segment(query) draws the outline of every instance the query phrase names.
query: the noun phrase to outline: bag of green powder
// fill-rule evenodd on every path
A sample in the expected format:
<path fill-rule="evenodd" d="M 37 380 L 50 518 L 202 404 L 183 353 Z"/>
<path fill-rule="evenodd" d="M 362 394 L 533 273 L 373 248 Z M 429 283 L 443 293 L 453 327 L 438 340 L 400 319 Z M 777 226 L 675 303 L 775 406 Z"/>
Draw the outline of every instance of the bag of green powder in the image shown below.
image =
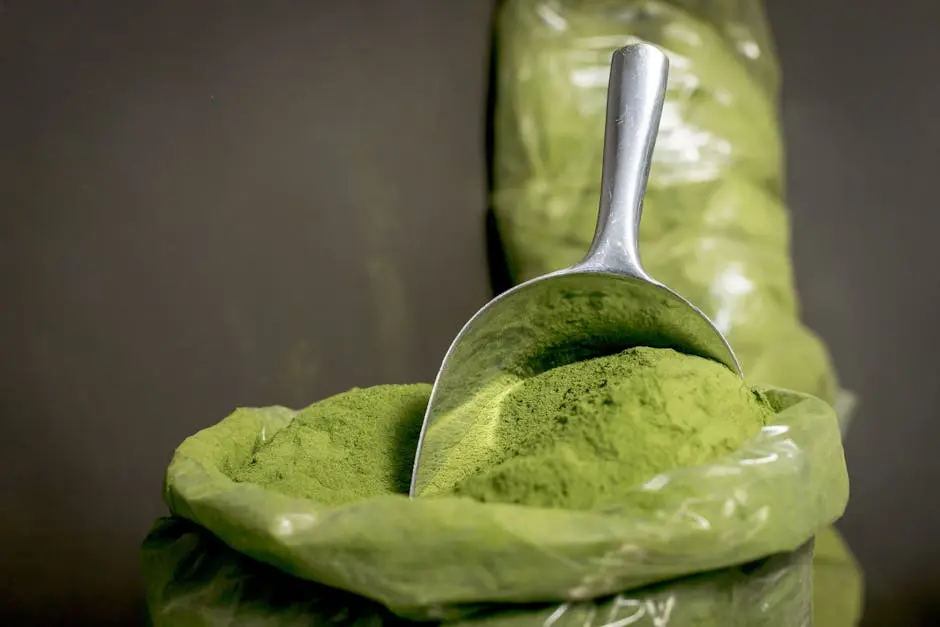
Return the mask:
<path fill-rule="evenodd" d="M 610 56 L 614 50 L 639 38 L 662 47 L 671 61 L 667 98 L 653 157 L 640 234 L 643 262 L 652 274 L 700 307 L 728 337 L 750 381 L 801 391 L 846 406 L 852 398 L 839 390 L 827 348 L 800 322 L 789 248 L 789 216 L 783 200 L 783 149 L 777 110 L 779 71 L 760 0 L 504 0 L 498 13 L 496 48 L 496 104 L 494 114 L 493 209 L 510 276 L 517 282 L 576 263 L 589 248 L 596 220 Z"/>
<path fill-rule="evenodd" d="M 586 623 L 591 616 L 636 616 L 635 624 L 686 626 L 804 625 L 811 590 L 806 557 L 796 551 L 844 510 L 848 489 L 837 419 L 827 403 L 796 393 L 769 389 L 761 392 L 776 411 L 769 423 L 737 450 L 704 465 L 674 469 L 630 490 L 622 506 L 601 511 L 576 511 L 479 502 L 449 496 L 409 499 L 406 495 L 415 444 L 431 386 L 419 385 L 357 389 L 315 404 L 299 413 L 283 408 L 243 409 L 183 442 L 167 469 L 164 495 L 173 516 L 195 523 L 174 536 L 161 522 L 145 547 L 145 569 L 151 613 L 156 624 L 258 624 L 251 618 L 285 604 L 285 615 L 301 625 L 308 611 L 337 623 L 407 619 L 428 621 L 555 622 Z M 243 481 L 251 461 L 281 440 L 288 454 L 257 483 Z M 311 591 L 300 606 L 282 589 Z M 288 428 L 294 422 L 321 426 L 303 433 Z M 291 485 L 303 465 L 305 486 Z M 315 448 L 317 465 L 303 456 Z M 677 618 L 663 623 L 663 611 Z M 374 616 L 365 610 L 385 607 Z"/>

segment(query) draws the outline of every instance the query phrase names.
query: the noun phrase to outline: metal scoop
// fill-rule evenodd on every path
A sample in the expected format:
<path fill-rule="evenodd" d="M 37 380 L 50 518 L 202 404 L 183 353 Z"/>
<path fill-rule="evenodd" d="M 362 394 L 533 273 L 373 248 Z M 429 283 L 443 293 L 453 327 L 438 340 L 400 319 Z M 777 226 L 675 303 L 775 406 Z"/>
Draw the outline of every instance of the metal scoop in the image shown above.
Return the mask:
<path fill-rule="evenodd" d="M 638 229 L 654 144 L 663 108 L 669 60 L 656 46 L 634 43 L 613 53 L 608 91 L 601 195 L 595 236 L 585 259 L 575 266 L 527 281 L 490 301 L 468 321 L 449 348 L 435 382 L 419 439 L 410 489 L 411 496 L 445 491 L 462 478 L 452 472 L 457 465 L 444 463 L 458 455 L 483 466 L 497 423 L 499 401 L 516 382 L 568 363 L 616 353 L 637 345 L 671 349 L 720 361 L 740 375 L 740 367 L 725 337 L 698 308 L 645 273 L 638 255 Z"/>

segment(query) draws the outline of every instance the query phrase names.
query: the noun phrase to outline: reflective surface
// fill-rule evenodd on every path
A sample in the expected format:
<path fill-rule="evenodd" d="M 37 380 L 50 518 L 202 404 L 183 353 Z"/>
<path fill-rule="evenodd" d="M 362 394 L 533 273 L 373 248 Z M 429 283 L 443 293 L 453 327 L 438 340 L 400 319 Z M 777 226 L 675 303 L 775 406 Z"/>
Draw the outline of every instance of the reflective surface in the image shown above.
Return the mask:
<path fill-rule="evenodd" d="M 412 483 L 413 496 L 433 484 L 436 490 L 445 490 L 449 483 L 445 475 L 438 477 L 453 449 L 472 430 L 487 431 L 488 426 L 480 423 L 499 414 L 479 412 L 480 408 L 499 401 L 515 382 L 572 362 L 615 353 L 636 345 L 675 349 L 710 358 L 727 348 L 706 317 L 690 314 L 691 305 L 667 288 L 627 274 L 582 269 L 559 272 L 527 282 L 499 296 L 471 319 L 454 342 L 439 372 L 427 411 Z"/>
<path fill-rule="evenodd" d="M 571 362 L 615 353 L 636 345 L 667 348 L 714 359 L 741 373 L 729 344 L 714 325 L 698 308 L 647 275 L 640 263 L 637 242 L 642 203 L 664 99 L 669 60 L 656 46 L 636 43 L 613 53 L 608 94 L 601 193 L 596 234 L 583 263 L 521 284 L 485 305 L 462 329 L 449 350 L 439 371 L 422 427 L 411 485 L 412 497 L 429 488 L 445 490 L 449 487 L 446 475 L 439 475 L 450 453 L 473 429 L 476 437 L 484 437 L 489 428 L 478 409 L 495 402 L 517 381 Z"/>

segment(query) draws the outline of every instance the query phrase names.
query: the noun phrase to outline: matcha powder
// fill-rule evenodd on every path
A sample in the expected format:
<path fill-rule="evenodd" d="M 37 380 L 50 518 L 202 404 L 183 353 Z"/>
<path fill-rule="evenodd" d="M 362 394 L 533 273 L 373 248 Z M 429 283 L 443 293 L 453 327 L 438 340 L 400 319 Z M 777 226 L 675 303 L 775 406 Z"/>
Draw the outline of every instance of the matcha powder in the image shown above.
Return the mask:
<path fill-rule="evenodd" d="M 555 368 L 512 385 L 501 404 L 493 438 L 495 449 L 486 468 L 466 467 L 451 493 L 485 502 L 502 502 L 571 509 L 599 509 L 627 502 L 631 490 L 660 472 L 702 464 L 735 450 L 763 426 L 772 412 L 769 404 L 731 371 L 716 362 L 663 349 L 636 347 L 615 355 L 578 362 Z M 418 437 L 431 388 L 427 385 L 388 385 L 347 391 L 310 406 L 255 451 L 248 462 L 230 473 L 235 481 L 253 483 L 278 492 L 334 506 L 384 494 L 407 494 Z"/>
<path fill-rule="evenodd" d="M 768 403 L 730 370 L 716 362 L 663 349 L 639 347 L 614 355 L 561 366 L 519 383 L 504 399 L 496 432 L 496 463 L 473 473 L 457 483 L 452 492 L 486 502 L 500 502 L 573 509 L 596 509 L 624 503 L 630 490 L 663 471 L 702 464 L 729 453 L 758 432 L 773 412 Z"/>
<path fill-rule="evenodd" d="M 314 404 L 302 411 L 267 443 L 259 447 L 246 465 L 232 471 L 232 479 L 239 482 L 250 482 L 290 496 L 311 499 L 326 505 L 338 505 L 383 494 L 407 492 L 423 416 L 431 390 L 430 384 L 384 385 L 361 389 L 356 388 Z"/>

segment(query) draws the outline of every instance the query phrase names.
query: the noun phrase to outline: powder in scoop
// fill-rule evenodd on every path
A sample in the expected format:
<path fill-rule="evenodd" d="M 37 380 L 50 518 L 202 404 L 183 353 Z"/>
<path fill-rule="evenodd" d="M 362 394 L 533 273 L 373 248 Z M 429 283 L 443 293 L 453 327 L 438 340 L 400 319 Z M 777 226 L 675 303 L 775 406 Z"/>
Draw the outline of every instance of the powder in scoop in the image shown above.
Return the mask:
<path fill-rule="evenodd" d="M 254 483 L 290 496 L 312 499 L 325 505 L 338 505 L 382 494 L 407 492 L 422 419 L 432 387 L 426 384 L 410 385 L 383 385 L 362 389 L 355 388 L 312 405 L 298 414 L 293 421 L 257 450 L 247 464 L 232 471 L 234 481 Z"/>
<path fill-rule="evenodd" d="M 706 463 L 734 450 L 759 431 L 773 412 L 768 403 L 725 366 L 704 358 L 681 354 L 672 350 L 637 347 L 615 355 L 576 362 L 521 381 L 502 401 L 496 434 L 495 463 L 462 479 L 452 492 L 486 502 L 501 502 L 574 509 L 594 509 L 625 503 L 631 489 L 664 471 Z"/>

